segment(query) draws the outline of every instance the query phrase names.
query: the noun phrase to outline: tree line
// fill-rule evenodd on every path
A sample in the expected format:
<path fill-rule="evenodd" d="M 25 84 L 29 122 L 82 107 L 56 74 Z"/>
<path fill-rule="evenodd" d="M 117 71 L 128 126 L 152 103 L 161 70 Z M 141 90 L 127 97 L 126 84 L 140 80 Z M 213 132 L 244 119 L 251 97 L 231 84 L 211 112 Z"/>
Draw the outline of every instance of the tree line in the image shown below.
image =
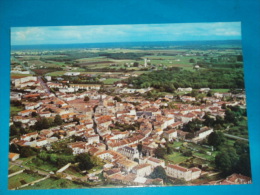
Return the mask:
<path fill-rule="evenodd" d="M 195 89 L 208 87 L 213 89 L 226 88 L 244 88 L 244 84 L 243 73 L 242 69 L 230 69 L 226 70 L 220 69 L 209 69 L 199 70 L 194 72 L 180 69 L 181 68 L 174 68 L 176 69 L 171 69 L 156 71 L 151 72 L 143 74 L 135 78 L 131 77 L 127 80 L 128 84 L 132 84 L 137 88 L 143 88 L 152 87 L 160 91 L 171 92 L 180 87 L 191 87 Z"/>

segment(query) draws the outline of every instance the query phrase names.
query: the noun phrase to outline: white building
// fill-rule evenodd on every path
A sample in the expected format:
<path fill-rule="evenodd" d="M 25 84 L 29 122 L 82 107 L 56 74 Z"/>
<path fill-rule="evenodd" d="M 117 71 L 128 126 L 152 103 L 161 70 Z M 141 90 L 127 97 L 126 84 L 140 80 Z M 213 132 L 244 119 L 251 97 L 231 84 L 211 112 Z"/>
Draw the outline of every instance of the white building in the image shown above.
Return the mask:
<path fill-rule="evenodd" d="M 63 74 L 66 76 L 76 76 L 80 75 L 80 72 L 67 72 Z"/>
<path fill-rule="evenodd" d="M 151 165 L 146 163 L 147 164 L 140 164 L 134 167 L 132 171 L 133 173 L 140 177 L 148 176 L 149 175 L 152 173 L 152 169 L 153 170 Z"/>

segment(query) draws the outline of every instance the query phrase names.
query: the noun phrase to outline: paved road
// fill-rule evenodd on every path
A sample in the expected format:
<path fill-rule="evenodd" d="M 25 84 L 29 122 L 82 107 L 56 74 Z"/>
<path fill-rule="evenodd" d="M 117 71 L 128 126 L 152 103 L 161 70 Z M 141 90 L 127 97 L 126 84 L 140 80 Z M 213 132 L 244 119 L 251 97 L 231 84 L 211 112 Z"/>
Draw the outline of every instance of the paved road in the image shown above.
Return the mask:
<path fill-rule="evenodd" d="M 248 139 L 236 136 L 224 133 L 225 136 L 228 137 L 240 140 L 248 141 Z"/>
<path fill-rule="evenodd" d="M 47 92 L 48 93 L 50 94 L 51 93 L 48 87 L 44 81 L 42 80 L 41 76 L 38 76 L 38 79 L 41 85 Z"/>

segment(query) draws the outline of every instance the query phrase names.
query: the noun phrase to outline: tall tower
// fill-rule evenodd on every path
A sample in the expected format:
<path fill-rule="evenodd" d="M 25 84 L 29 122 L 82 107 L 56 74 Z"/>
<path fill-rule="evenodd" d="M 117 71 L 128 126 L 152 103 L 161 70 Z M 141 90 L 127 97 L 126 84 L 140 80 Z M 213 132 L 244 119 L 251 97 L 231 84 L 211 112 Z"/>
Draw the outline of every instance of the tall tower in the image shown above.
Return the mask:
<path fill-rule="evenodd" d="M 144 67 L 147 67 L 147 58 L 144 58 Z"/>

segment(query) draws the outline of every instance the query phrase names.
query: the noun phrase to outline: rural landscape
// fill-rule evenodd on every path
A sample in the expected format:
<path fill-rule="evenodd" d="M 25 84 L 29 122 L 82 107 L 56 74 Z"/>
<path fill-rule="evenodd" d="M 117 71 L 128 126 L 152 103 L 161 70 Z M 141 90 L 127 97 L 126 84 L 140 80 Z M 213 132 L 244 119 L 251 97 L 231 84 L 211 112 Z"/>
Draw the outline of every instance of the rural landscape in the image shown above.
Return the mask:
<path fill-rule="evenodd" d="M 243 60 L 241 40 L 210 40 L 170 41 L 162 41 L 58 44 L 12 45 L 11 58 L 10 125 L 8 190 L 94 188 L 140 186 L 218 185 L 247 184 L 252 183 L 251 176 L 245 89 L 244 85 Z"/>

